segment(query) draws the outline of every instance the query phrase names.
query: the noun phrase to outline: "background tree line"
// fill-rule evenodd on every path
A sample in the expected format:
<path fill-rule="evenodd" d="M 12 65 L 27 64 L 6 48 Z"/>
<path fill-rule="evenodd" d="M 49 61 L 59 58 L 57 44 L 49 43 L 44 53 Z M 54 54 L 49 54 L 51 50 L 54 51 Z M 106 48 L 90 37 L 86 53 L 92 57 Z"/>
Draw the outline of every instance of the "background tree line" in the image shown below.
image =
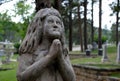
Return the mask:
<path fill-rule="evenodd" d="M 37 11 L 43 8 L 49 7 L 53 7 L 60 11 L 60 12 L 62 16 L 65 27 L 65 32 L 67 39 L 67 43 L 69 46 L 69 50 L 72 51 L 73 44 L 79 44 L 81 47 L 81 51 L 84 51 L 89 48 L 86 46 L 89 44 L 93 44 L 93 42 L 97 42 L 100 50 L 102 47 L 102 43 L 107 40 L 114 42 L 118 43 L 119 39 L 119 34 L 120 36 L 118 29 L 120 23 L 119 20 L 120 4 L 119 0 L 115 0 L 108 6 L 110 6 L 113 13 L 111 13 L 111 16 L 115 14 L 116 16 L 116 23 L 113 23 L 112 28 L 111 26 L 111 31 L 106 28 L 102 29 L 101 26 L 102 22 L 101 24 L 102 18 L 101 19 L 102 13 L 102 0 L 36 0 L 31 4 L 35 4 L 36 5 L 35 10 L 31 15 L 29 11 L 32 7 L 32 5 L 28 4 L 27 5 L 27 0 L 18 0 L 14 6 L 15 7 L 14 11 L 16 15 L 14 15 L 15 16 L 21 16 L 21 21 L 17 23 L 13 22 L 11 18 L 13 15 L 10 15 L 7 14 L 7 10 L 5 13 L 0 13 L 0 41 L 4 41 L 6 39 L 10 40 L 12 42 L 16 42 L 23 39 L 25 35 L 27 27 L 34 15 Z M 93 20 L 94 14 L 94 3 L 95 5 L 98 1 L 99 5 L 99 28 L 97 28 L 93 26 L 94 22 Z M 86 15 L 91 14 L 91 19 L 88 19 Z M 87 9 L 88 4 L 89 5 L 91 5 L 91 9 Z M 5 3 L 6 2 L 1 3 L 1 5 Z M 2 0 L 4 1 L 6 0 Z M 11 0 L 7 0 L 9 1 Z"/>

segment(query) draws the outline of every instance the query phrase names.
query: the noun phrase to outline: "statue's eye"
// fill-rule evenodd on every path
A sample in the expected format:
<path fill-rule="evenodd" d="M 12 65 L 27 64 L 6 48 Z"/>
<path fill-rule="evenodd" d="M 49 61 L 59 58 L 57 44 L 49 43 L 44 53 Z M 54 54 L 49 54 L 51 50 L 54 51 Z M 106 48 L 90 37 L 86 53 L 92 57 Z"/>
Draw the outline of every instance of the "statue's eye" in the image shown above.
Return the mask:
<path fill-rule="evenodd" d="M 54 21 L 52 20 L 48 20 L 48 23 L 54 23 Z"/>
<path fill-rule="evenodd" d="M 56 25 L 57 24 L 61 25 L 61 22 L 60 21 L 56 21 Z"/>

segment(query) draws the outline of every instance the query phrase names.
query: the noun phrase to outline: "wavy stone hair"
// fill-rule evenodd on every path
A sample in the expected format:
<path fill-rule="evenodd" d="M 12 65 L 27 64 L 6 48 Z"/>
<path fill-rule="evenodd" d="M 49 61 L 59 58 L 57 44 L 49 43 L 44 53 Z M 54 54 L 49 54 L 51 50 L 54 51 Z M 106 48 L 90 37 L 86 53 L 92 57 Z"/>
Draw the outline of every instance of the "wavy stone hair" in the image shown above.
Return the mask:
<path fill-rule="evenodd" d="M 60 18 L 61 19 L 61 16 L 60 14 L 56 9 L 52 8 L 44 8 L 46 9 L 42 9 L 37 12 L 33 20 L 28 27 L 26 35 L 22 43 L 21 44 L 21 45 L 19 49 L 19 54 L 23 54 L 27 53 L 32 54 L 40 44 L 42 40 L 43 32 L 43 28 L 44 20 L 47 16 L 54 15 Z M 61 21 L 62 23 L 62 25 L 61 26 L 63 31 L 62 36 L 60 40 L 62 44 L 63 48 L 64 51 L 65 47 L 65 43 L 64 30 L 64 26 L 62 20 Z"/>

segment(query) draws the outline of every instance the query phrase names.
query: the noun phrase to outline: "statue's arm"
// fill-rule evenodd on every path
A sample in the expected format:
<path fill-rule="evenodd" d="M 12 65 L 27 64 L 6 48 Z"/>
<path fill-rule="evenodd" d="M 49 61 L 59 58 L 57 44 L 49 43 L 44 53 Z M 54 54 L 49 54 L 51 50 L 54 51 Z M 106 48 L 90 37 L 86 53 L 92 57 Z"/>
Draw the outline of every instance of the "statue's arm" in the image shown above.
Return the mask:
<path fill-rule="evenodd" d="M 18 81 L 33 81 L 42 74 L 42 73 L 46 68 L 47 66 L 51 64 L 58 55 L 55 53 L 59 52 L 57 51 L 58 49 L 57 44 L 58 46 L 58 40 L 54 40 L 51 46 L 49 51 L 46 55 L 46 56 L 43 57 L 39 59 L 39 58 L 33 63 L 32 64 L 33 56 L 30 54 L 22 54 L 19 59 L 19 68 L 17 74 Z"/>
<path fill-rule="evenodd" d="M 48 55 L 46 55 L 46 56 L 41 58 L 41 59 L 37 61 L 32 64 L 31 65 L 32 56 L 31 56 L 27 54 L 24 54 L 20 56 L 19 61 L 19 66 L 17 74 L 17 77 L 18 81 L 35 81 L 35 79 L 39 77 L 47 66 L 52 62 L 52 57 Z"/>
<path fill-rule="evenodd" d="M 70 62 L 69 57 L 67 54 L 65 57 L 59 58 L 59 71 L 64 81 L 76 81 L 76 80 L 75 77 L 76 79 L 75 74 L 73 68 Z"/>

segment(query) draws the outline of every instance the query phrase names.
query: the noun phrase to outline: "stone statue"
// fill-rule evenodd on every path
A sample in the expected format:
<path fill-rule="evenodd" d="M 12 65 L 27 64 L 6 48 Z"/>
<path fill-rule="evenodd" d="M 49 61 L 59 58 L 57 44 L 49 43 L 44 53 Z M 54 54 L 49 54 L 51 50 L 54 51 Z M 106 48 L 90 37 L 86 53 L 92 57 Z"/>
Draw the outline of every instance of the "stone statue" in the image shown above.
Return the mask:
<path fill-rule="evenodd" d="M 19 49 L 20 55 L 18 59 L 19 64 L 17 74 L 17 80 L 20 81 L 75 81 L 75 74 L 70 62 L 68 54 L 68 50 L 66 48 L 65 44 L 64 27 L 63 23 L 61 19 L 61 16 L 58 11 L 52 8 L 44 8 L 46 9 L 41 9 L 41 10 L 37 12 L 33 20 L 29 26 L 25 37 Z"/>

